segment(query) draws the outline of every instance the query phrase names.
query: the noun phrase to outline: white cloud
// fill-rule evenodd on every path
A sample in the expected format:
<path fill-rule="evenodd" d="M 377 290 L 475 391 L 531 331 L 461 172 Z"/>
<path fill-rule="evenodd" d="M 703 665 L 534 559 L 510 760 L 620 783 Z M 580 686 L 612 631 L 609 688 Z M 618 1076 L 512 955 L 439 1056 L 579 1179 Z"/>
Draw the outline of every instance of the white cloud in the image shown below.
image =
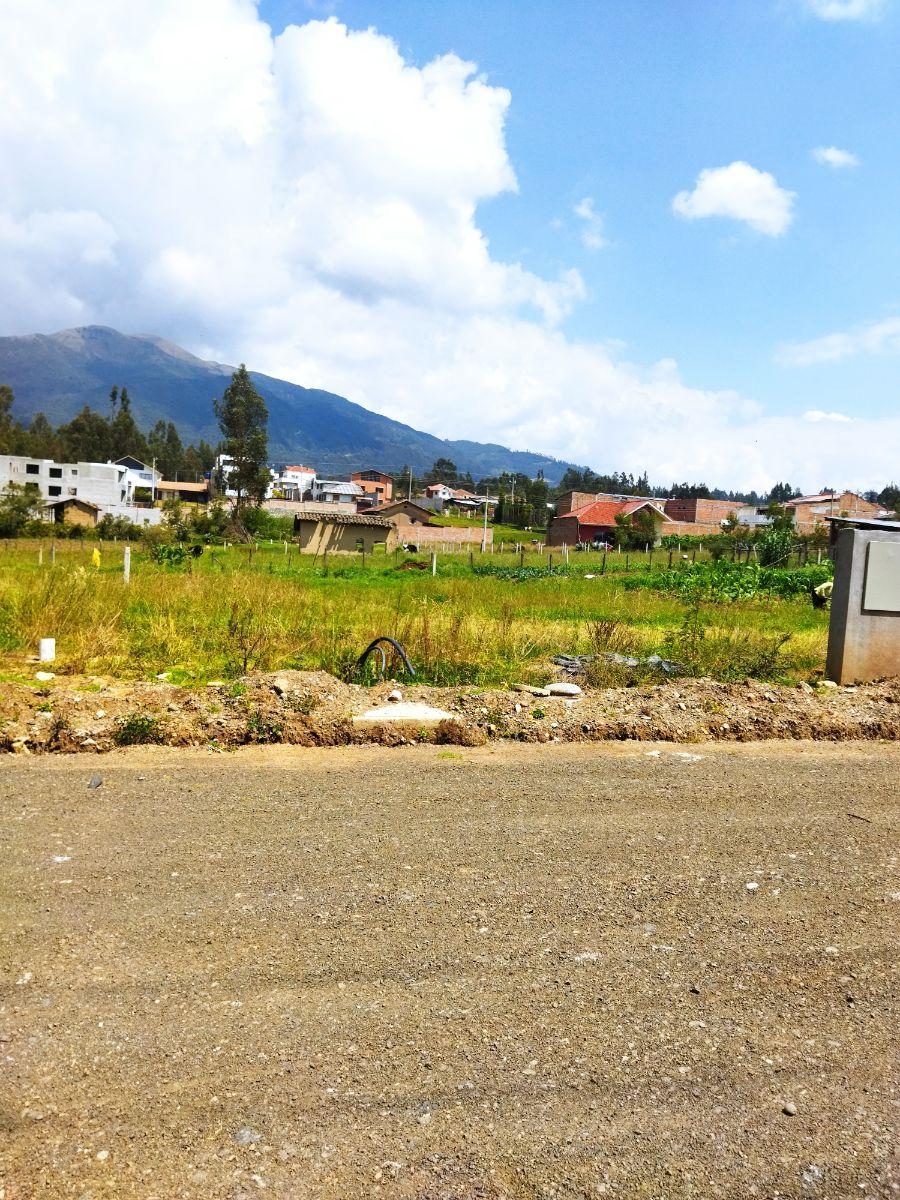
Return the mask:
<path fill-rule="evenodd" d="M 802 416 L 805 421 L 814 423 L 827 422 L 847 423 L 852 421 L 852 418 L 844 414 L 834 411 L 814 410 L 807 410 Z"/>
<path fill-rule="evenodd" d="M 687 386 L 671 361 L 643 367 L 621 360 L 621 349 L 605 341 L 573 342 L 556 324 L 585 295 L 581 276 L 571 268 L 550 279 L 494 256 L 477 220 L 479 203 L 517 189 L 503 134 L 510 96 L 453 54 L 419 67 L 406 62 L 393 42 L 374 31 L 352 32 L 335 20 L 310 22 L 274 37 L 250 0 L 141 0 L 107 7 L 97 22 L 95 0 L 6 0 L 0 18 L 2 43 L 11 47 L 0 81 L 0 325 L 7 334 L 97 322 L 162 335 L 198 353 L 328 389 L 443 436 L 498 441 L 612 469 L 763 487 L 780 478 L 875 483 L 894 474 L 899 440 L 897 422 L 775 420 L 730 391 L 705 391 Z M 790 218 L 788 207 L 744 209 L 769 232 Z M 597 220 L 592 201 L 578 220 Z"/>
<path fill-rule="evenodd" d="M 585 197 L 573 207 L 573 213 L 582 222 L 581 239 L 584 246 L 590 250 L 599 250 L 607 244 L 603 232 L 603 217 L 595 212 L 595 200 L 591 197 Z"/>
<path fill-rule="evenodd" d="M 761 171 L 742 161 L 736 161 L 724 167 L 706 169 L 700 172 L 693 191 L 682 191 L 673 198 L 672 206 L 674 213 L 687 219 L 722 217 L 743 221 L 758 231 L 769 236 L 781 236 L 791 224 L 794 193 L 780 187 L 770 173 Z"/>
<path fill-rule="evenodd" d="M 884 12 L 886 5 L 885 0 L 806 0 L 806 7 L 814 15 L 825 21 L 833 22 L 878 19 Z"/>
<path fill-rule="evenodd" d="M 818 364 L 838 362 L 861 355 L 900 352 L 900 317 L 894 317 L 858 326 L 851 330 L 831 333 L 809 341 L 787 343 L 780 347 L 776 355 L 776 360 L 783 365 L 800 367 Z"/>
<path fill-rule="evenodd" d="M 812 157 L 819 163 L 837 169 L 855 167 L 859 165 L 859 158 L 852 153 L 832 146 L 828 147 L 820 146 L 811 151 Z"/>

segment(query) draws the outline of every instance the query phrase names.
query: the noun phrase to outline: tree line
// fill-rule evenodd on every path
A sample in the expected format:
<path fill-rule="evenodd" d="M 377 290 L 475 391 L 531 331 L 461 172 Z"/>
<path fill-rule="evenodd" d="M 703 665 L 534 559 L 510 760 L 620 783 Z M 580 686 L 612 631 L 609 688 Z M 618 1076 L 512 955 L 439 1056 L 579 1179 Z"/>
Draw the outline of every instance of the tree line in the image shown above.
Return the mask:
<path fill-rule="evenodd" d="M 150 465 L 154 460 L 164 479 L 196 481 L 213 468 L 216 456 L 214 448 L 202 439 L 195 445 L 184 446 L 174 422 L 160 420 L 147 432 L 142 431 L 135 420 L 126 386 L 113 386 L 109 394 L 109 408 L 105 414 L 85 406 L 69 421 L 54 428 L 42 412 L 38 412 L 27 425 L 12 417 L 14 398 L 12 388 L 0 384 L 0 454 L 18 455 L 67 462 L 106 462 L 130 455 Z"/>

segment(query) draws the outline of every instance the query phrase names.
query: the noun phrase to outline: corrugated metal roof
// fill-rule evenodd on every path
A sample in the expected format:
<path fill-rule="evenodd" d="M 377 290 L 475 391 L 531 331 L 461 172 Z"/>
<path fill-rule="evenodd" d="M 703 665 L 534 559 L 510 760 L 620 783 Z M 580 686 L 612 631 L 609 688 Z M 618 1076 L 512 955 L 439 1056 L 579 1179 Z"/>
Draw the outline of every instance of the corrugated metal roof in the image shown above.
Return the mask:
<path fill-rule="evenodd" d="M 887 519 L 874 518 L 862 516 L 857 517 L 828 516 L 824 519 L 837 525 L 844 525 L 870 529 L 881 529 L 891 531 L 900 531 L 900 521 Z"/>
<path fill-rule="evenodd" d="M 360 496 L 364 494 L 362 489 L 356 484 L 351 482 L 323 480 L 320 479 L 316 481 L 315 489 L 317 493 L 324 493 L 341 495 Z"/>

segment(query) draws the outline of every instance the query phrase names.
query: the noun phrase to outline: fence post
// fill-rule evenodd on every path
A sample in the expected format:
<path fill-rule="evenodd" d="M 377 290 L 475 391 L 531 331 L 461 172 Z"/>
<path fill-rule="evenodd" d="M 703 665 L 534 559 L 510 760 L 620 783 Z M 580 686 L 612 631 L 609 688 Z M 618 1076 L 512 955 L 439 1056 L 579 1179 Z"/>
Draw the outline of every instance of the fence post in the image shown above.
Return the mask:
<path fill-rule="evenodd" d="M 431 557 L 431 575 L 436 577 L 437 565 L 437 552 L 432 550 Z"/>
<path fill-rule="evenodd" d="M 123 556 L 123 579 L 125 584 L 130 583 L 131 553 L 130 545 L 125 544 Z"/>
<path fill-rule="evenodd" d="M 41 566 L 43 565 L 43 546 L 41 545 L 38 550 L 38 565 Z"/>
<path fill-rule="evenodd" d="M 56 559 L 56 545 L 54 541 L 51 545 L 51 564 L 54 564 Z"/>

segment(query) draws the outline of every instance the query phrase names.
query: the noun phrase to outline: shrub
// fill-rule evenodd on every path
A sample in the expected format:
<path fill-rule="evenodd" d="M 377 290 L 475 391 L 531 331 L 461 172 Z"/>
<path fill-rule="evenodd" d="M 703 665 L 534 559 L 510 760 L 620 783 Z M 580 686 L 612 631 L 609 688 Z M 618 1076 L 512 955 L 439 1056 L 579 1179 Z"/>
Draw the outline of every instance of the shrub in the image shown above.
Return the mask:
<path fill-rule="evenodd" d="M 257 709 L 249 714 L 247 721 L 247 737 L 250 742 L 267 744 L 280 742 L 283 734 L 283 724 L 267 717 Z"/>
<path fill-rule="evenodd" d="M 160 744 L 165 740 L 157 718 L 150 714 L 135 713 L 123 718 L 119 718 L 113 739 L 116 745 L 121 746 L 144 744 Z"/>

